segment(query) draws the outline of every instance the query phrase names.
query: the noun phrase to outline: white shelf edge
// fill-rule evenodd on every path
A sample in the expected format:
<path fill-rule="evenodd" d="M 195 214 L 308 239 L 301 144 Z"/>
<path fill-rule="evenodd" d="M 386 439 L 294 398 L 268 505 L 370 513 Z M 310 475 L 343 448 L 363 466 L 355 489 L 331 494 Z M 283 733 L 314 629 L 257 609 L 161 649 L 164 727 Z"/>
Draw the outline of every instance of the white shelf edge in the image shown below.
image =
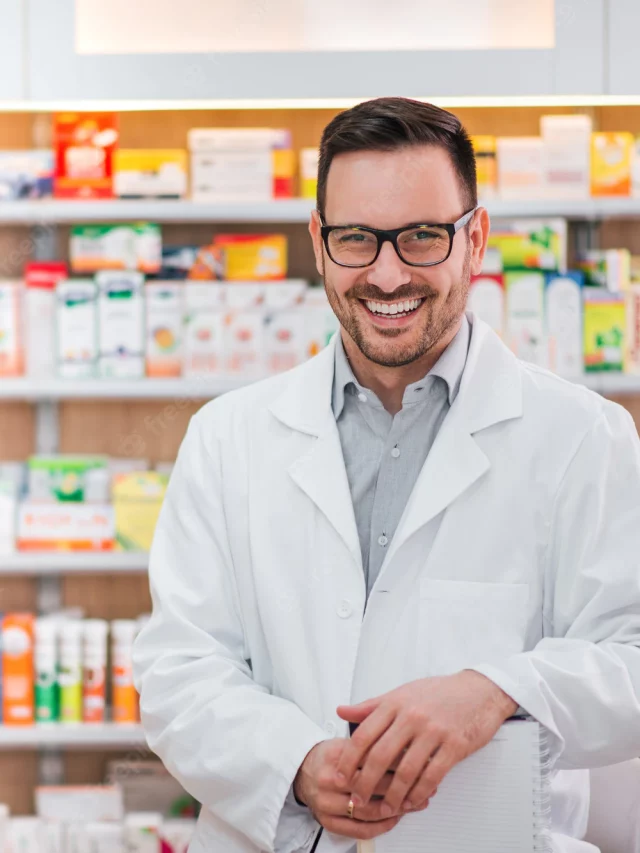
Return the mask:
<path fill-rule="evenodd" d="M 32 380 L 28 378 L 0 378 L 0 400 L 25 400 L 35 402 L 41 400 L 109 399 L 158 400 L 206 400 L 246 386 L 267 377 L 261 374 L 248 377 L 235 377 L 225 376 L 197 379 L 83 380 Z M 603 374 L 586 374 L 576 377 L 566 377 L 569 381 L 586 386 L 603 394 L 612 393 L 640 393 L 640 375 L 607 373 Z"/>
<path fill-rule="evenodd" d="M 62 379 L 36 380 L 25 377 L 0 379 L 0 399 L 14 400 L 73 399 L 209 399 L 224 393 L 243 387 L 264 377 L 260 375 L 248 377 L 221 376 L 187 379 L 148 379 L 116 380 L 108 379 L 68 380 Z"/>
<path fill-rule="evenodd" d="M 293 198 L 251 203 L 206 203 L 187 200 L 54 200 L 56 199 L 0 202 L 0 223 L 31 225 L 124 222 L 144 220 L 160 223 L 223 223 L 227 222 L 258 223 L 307 223 L 315 203 L 313 199 Z M 485 199 L 480 201 L 494 218 L 560 216 L 572 219 L 596 219 L 614 217 L 640 216 L 640 198 L 628 197 L 604 197 L 581 199 L 531 199 L 527 200 Z"/>
<path fill-rule="evenodd" d="M 59 748 L 119 748 L 133 746 L 146 747 L 146 741 L 141 724 L 117 724 L 111 723 L 97 724 L 71 724 L 51 723 L 22 726 L 0 725 L 0 750 L 54 747 Z"/>
<path fill-rule="evenodd" d="M 129 574 L 147 571 L 149 555 L 144 552 L 16 552 L 8 555 L 0 555 L 0 576 L 12 574 L 27 575 L 114 573 L 115 574 Z"/>
<path fill-rule="evenodd" d="M 269 222 L 298 223 L 307 223 L 315 200 L 294 198 L 252 203 L 204 203 L 187 200 L 79 200 L 8 201 L 0 203 L 0 222 L 16 224 L 69 224 L 123 222 L 146 220 L 158 223 Z"/>

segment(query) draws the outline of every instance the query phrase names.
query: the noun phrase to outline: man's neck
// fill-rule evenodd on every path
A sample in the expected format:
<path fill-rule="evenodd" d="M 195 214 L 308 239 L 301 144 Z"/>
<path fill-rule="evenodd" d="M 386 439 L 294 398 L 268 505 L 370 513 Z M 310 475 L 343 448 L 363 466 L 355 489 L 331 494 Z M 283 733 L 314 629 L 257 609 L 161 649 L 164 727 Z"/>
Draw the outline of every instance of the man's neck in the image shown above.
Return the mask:
<path fill-rule="evenodd" d="M 410 364 L 399 367 L 388 367 L 377 364 L 366 357 L 357 346 L 349 335 L 343 329 L 341 332 L 344 349 L 354 375 L 362 386 L 374 392 L 387 411 L 392 415 L 397 414 L 402 408 L 404 393 L 407 387 L 425 377 L 434 366 L 459 331 L 463 318 L 457 322 L 438 343 L 420 358 Z"/>

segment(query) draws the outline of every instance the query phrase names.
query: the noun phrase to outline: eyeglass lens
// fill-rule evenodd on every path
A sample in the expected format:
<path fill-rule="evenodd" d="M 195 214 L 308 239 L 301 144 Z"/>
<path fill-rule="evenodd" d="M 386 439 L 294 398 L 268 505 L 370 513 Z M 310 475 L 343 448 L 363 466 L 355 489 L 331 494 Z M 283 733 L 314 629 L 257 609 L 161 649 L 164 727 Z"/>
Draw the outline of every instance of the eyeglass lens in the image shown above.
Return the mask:
<path fill-rule="evenodd" d="M 450 236 L 446 229 L 431 226 L 406 229 L 398 235 L 397 242 L 399 252 L 403 260 L 416 264 L 438 263 L 446 259 L 450 246 Z M 328 236 L 328 251 L 333 260 L 339 264 L 356 266 L 371 263 L 375 257 L 378 249 L 378 238 L 376 234 L 354 227 L 333 229 Z"/>

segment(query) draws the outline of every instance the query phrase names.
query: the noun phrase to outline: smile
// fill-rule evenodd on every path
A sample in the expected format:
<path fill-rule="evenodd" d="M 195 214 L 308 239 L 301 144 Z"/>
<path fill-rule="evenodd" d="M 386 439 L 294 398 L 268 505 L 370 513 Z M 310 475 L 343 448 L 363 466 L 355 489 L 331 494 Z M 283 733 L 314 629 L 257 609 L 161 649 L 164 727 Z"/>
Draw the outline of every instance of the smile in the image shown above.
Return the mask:
<path fill-rule="evenodd" d="M 403 318 L 409 316 L 418 310 L 424 299 L 413 299 L 390 303 L 384 303 L 367 300 L 363 300 L 368 311 L 377 316 L 390 316 L 396 318 Z"/>

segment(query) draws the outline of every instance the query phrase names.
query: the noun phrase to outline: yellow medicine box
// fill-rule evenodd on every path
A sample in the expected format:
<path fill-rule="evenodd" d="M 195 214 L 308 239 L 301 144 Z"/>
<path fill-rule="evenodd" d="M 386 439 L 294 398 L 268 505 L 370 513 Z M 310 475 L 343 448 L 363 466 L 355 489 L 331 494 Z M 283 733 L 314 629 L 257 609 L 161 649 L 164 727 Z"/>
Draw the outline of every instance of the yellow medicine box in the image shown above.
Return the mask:
<path fill-rule="evenodd" d="M 214 246 L 223 252 L 224 279 L 230 281 L 263 281 L 283 279 L 287 274 L 287 236 L 280 234 L 257 235 L 243 234 L 239 235 L 221 234 L 214 237 Z"/>
<path fill-rule="evenodd" d="M 591 195 L 596 196 L 629 196 L 631 192 L 631 181 L 634 147 L 634 135 L 627 132 L 599 132 L 592 134 L 591 151 Z"/>
<path fill-rule="evenodd" d="M 120 149 L 115 155 L 114 189 L 116 196 L 126 198 L 154 197 L 171 198 L 182 198 L 186 196 L 187 187 L 188 156 L 186 151 L 178 149 Z"/>
<path fill-rule="evenodd" d="M 146 551 L 150 550 L 158 518 L 168 483 L 168 476 L 157 472 L 148 471 L 144 472 L 125 473 L 116 475 L 113 482 L 113 502 L 115 514 L 116 542 L 116 550 L 133 551 Z"/>

